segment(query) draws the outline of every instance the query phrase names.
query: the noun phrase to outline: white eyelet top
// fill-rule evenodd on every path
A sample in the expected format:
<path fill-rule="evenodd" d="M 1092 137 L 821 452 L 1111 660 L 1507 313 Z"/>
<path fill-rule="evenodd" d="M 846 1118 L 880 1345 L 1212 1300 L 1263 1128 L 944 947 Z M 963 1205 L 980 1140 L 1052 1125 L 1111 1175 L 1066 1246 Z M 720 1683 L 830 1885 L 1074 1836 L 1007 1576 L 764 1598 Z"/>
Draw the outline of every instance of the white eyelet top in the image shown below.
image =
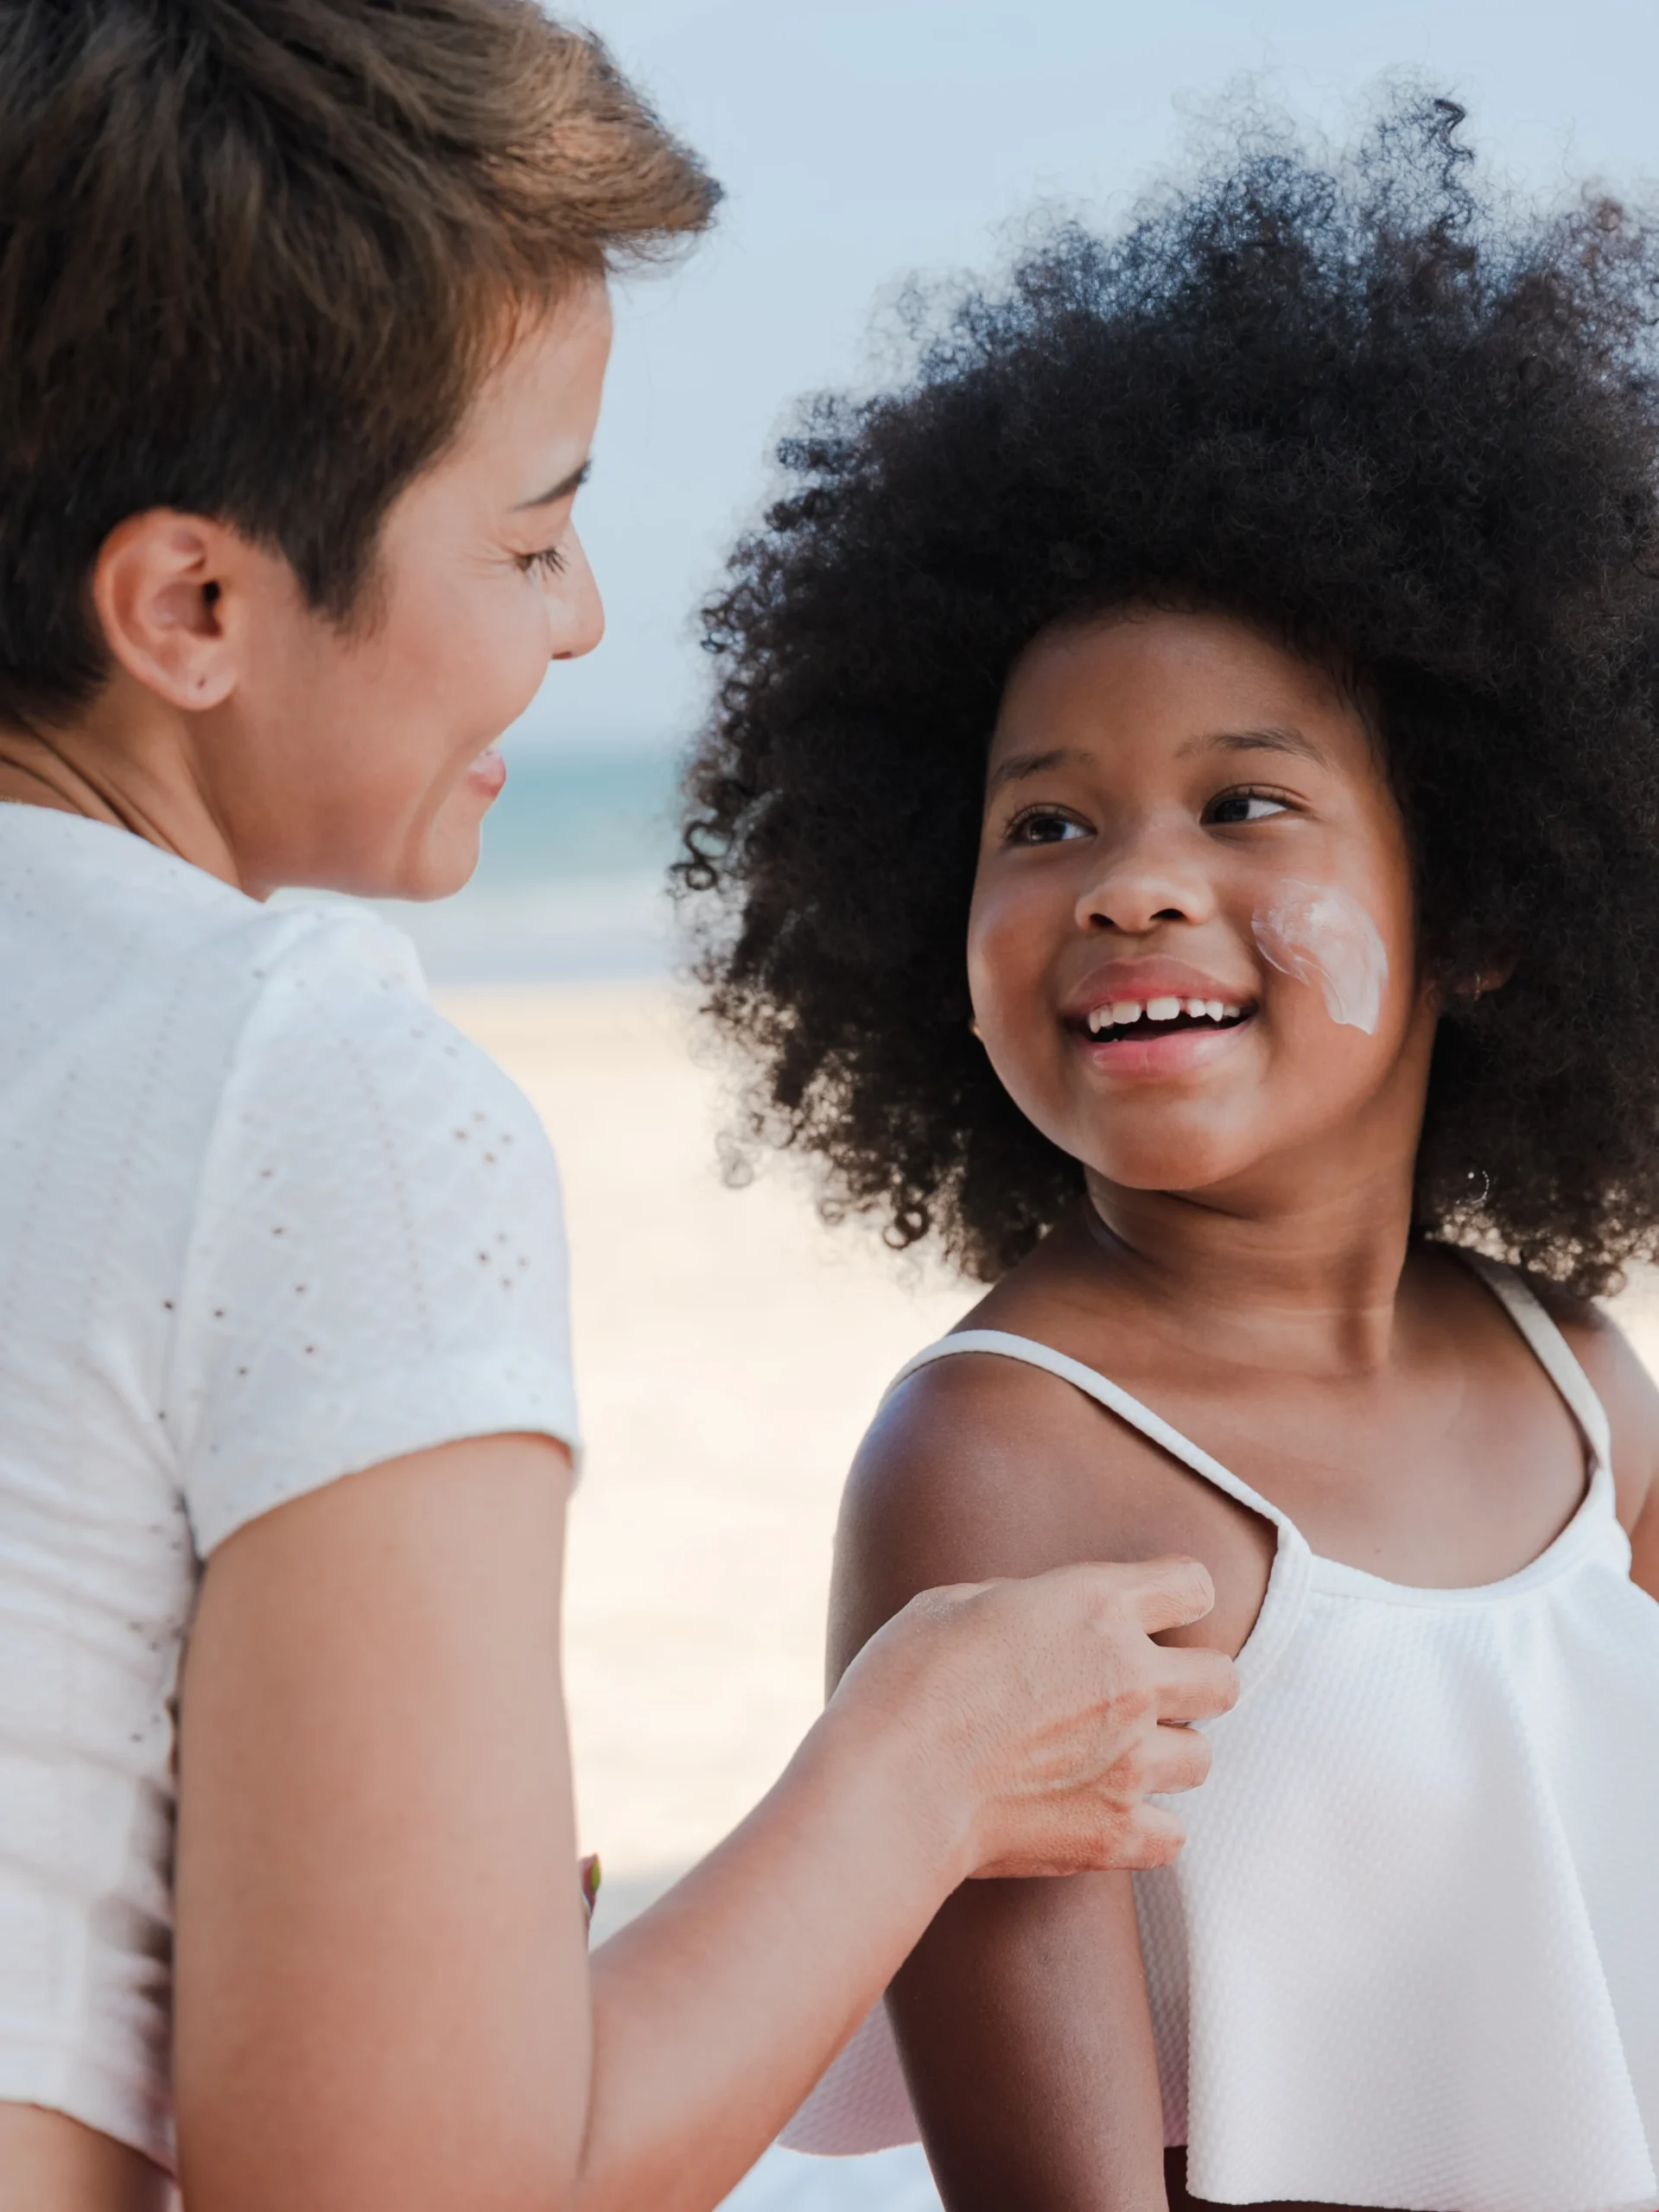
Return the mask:
<path fill-rule="evenodd" d="M 245 1522 L 346 1473 L 450 1440 L 501 1432 L 575 1437 L 560 1197 L 553 1160 L 533 1112 L 502 1072 L 432 1010 L 407 941 L 356 909 L 274 912 L 121 830 L 35 807 L 0 804 L 0 2098 L 55 2108 L 169 2164 L 168 2039 L 175 1684 L 203 1559 Z"/>
<path fill-rule="evenodd" d="M 1041 1367 L 1083 1391 L 1277 1529 L 1277 1549 L 1262 1612 L 1238 1659 L 1243 1694 L 1232 1713 L 1206 1726 L 1216 1751 L 1210 1780 L 1179 1802 L 1189 1840 L 1173 1866 L 1135 1878 L 1165 2107 L 1165 2141 L 1187 2145 L 1190 2192 L 1213 2203 L 1309 2202 L 1394 2208 L 1395 2212 L 1652 2212 L 1659 2198 L 1659 1605 L 1629 1580 L 1630 1543 L 1616 1518 L 1605 1412 L 1564 1338 L 1517 1276 L 1477 1262 L 1573 1414 L 1588 1445 L 1588 1491 L 1573 1521 L 1541 1556 L 1516 1575 L 1474 1589 L 1408 1588 L 1315 1554 L 1286 1515 L 1106 1378 L 1038 1343 L 998 1332 L 963 1332 L 927 1350 L 902 1371 L 955 1353 L 990 1352 Z M 785 2134 L 792 2147 L 835 2156 L 916 2139 L 918 2133 L 884 2012 L 879 2006 Z"/>

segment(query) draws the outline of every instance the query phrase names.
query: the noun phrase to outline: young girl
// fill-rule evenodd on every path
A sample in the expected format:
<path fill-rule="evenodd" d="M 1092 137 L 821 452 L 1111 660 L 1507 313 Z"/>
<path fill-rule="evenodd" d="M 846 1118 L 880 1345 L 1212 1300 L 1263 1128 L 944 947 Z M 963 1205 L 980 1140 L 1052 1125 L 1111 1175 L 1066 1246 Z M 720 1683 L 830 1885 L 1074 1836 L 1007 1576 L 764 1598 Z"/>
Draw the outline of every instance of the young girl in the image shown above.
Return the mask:
<path fill-rule="evenodd" d="M 899 1246 L 934 1233 L 990 1294 L 894 1385 L 854 1468 L 840 1540 L 831 1672 L 923 1584 L 1180 1548 L 1210 1566 L 1217 1606 L 1184 1637 L 1236 1654 L 1243 1685 L 1175 1866 L 1052 1885 L 969 1883 L 943 1910 L 890 1992 L 904 2082 L 877 2016 L 793 2128 L 802 2147 L 855 2151 L 912 2134 L 905 2086 L 951 2212 L 1238 2203 L 1459 2212 L 1635 2212 L 1659 2202 L 1659 1400 L 1594 1297 L 1659 1240 L 1659 643 L 1652 317 L 1659 246 L 1612 204 L 1528 224 L 1476 200 L 1446 104 L 1403 107 L 1340 175 L 1260 148 L 1154 207 L 1115 245 L 1063 233 L 1000 301 L 970 300 L 896 397 L 820 410 L 784 459 L 804 481 L 742 550 L 711 636 L 729 671 L 697 771 L 688 882 L 721 895 L 706 966 L 715 1016 L 762 1061 L 753 1127 L 828 1159 L 835 1205 L 877 1211 Z"/>

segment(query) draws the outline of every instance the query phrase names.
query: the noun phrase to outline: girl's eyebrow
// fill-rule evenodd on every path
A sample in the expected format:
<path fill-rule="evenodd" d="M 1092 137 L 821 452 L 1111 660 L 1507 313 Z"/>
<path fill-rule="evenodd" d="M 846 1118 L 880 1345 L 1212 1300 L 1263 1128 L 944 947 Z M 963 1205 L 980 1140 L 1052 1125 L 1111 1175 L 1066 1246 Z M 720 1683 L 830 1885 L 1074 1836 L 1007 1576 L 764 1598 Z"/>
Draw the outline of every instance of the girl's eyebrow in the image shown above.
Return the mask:
<path fill-rule="evenodd" d="M 1266 726 L 1260 728 L 1213 733 L 1193 738 L 1180 747 L 1175 758 L 1185 759 L 1203 752 L 1273 752 L 1291 755 L 1322 767 L 1329 766 L 1326 755 L 1313 741 L 1288 727 Z M 1007 784 L 1064 766 L 1092 765 L 1094 754 L 1077 747 L 1058 747 L 1039 751 L 1009 753 L 989 774 L 986 793 L 988 802 Z"/>
<path fill-rule="evenodd" d="M 1062 746 L 1039 752 L 1010 753 L 990 772 L 987 787 L 988 801 L 1007 783 L 1047 772 L 1058 766 L 1090 764 L 1094 756 L 1078 748 Z"/>
<path fill-rule="evenodd" d="M 1195 738 L 1181 747 L 1178 758 L 1186 758 L 1201 752 L 1216 751 L 1238 752 L 1267 751 L 1288 754 L 1322 767 L 1329 765 L 1325 753 L 1313 741 L 1293 728 L 1272 726 L 1238 731 L 1224 731 Z"/>

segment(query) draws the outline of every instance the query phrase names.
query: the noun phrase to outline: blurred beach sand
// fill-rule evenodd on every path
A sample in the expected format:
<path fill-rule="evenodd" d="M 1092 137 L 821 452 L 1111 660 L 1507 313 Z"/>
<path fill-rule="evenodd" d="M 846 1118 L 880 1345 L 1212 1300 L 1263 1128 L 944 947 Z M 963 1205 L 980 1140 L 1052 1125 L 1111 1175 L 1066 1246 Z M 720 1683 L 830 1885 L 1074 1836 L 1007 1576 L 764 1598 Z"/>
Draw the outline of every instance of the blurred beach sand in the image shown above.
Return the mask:
<path fill-rule="evenodd" d="M 821 1703 L 824 1603 L 838 1492 L 859 1437 L 887 1382 L 909 1354 L 948 1328 L 973 1299 L 973 1287 L 885 1249 L 865 1224 L 828 1230 L 815 1216 L 809 1178 L 795 1162 L 772 1160 L 744 1189 L 722 1183 L 715 1140 L 730 1116 L 729 1090 L 681 994 L 658 982 L 454 988 L 437 994 L 443 1010 L 506 1067 L 539 1110 L 563 1162 L 573 1267 L 575 1351 L 586 1441 L 585 1471 L 573 1510 L 567 1609 L 569 1683 L 583 1847 L 601 1852 L 607 1875 L 596 1935 L 632 1914 L 735 1822 L 778 1774 Z M 731 2201 L 732 2212 L 921 2212 L 938 2204 L 918 2152 L 849 2162 L 805 2161 L 773 2152 Z M 1620 1317 L 1651 1366 L 1659 1350 L 1659 1296 L 1646 1284 L 1624 1300 Z"/>

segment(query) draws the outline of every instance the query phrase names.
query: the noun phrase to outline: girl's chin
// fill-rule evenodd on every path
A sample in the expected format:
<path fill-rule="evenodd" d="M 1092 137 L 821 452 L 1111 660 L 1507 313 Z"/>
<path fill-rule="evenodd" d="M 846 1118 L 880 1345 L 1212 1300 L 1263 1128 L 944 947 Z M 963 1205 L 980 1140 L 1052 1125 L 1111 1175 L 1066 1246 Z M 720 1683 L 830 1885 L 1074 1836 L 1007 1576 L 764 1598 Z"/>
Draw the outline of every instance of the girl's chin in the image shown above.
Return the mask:
<path fill-rule="evenodd" d="M 1056 1138 L 1083 1166 L 1090 1181 L 1122 1192 L 1198 1198 L 1232 1189 L 1275 1149 L 1264 1131 L 1249 1127 L 1246 1116 L 1224 1116 L 1220 1126 L 1213 1116 L 1183 1116 L 1175 1105 L 1153 1109 L 1149 1101 L 1144 1115 L 1133 1110 L 1115 1112 L 1107 1124 L 1097 1109 L 1073 1121 L 1069 1134 Z"/>

